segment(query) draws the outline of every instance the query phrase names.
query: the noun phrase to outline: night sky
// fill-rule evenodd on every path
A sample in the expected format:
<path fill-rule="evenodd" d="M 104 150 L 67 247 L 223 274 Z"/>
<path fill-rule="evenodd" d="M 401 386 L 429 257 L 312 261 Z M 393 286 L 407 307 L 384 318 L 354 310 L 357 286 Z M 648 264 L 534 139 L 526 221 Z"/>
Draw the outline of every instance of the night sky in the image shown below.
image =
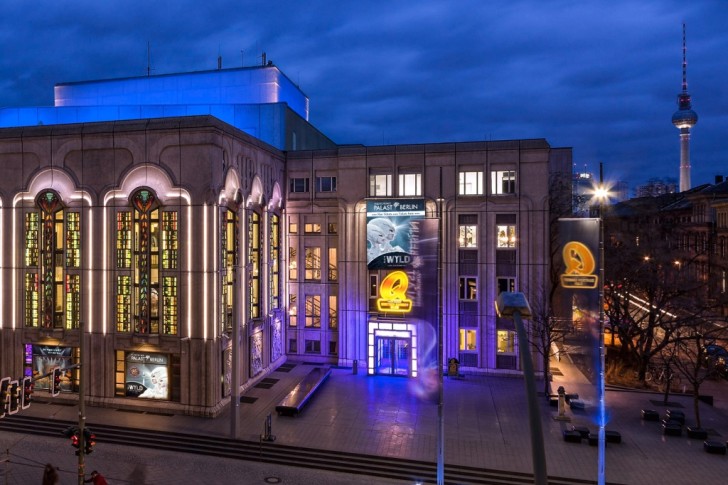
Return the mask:
<path fill-rule="evenodd" d="M 146 75 L 148 41 L 151 46 L 152 75 L 216 69 L 219 54 L 225 68 L 260 64 L 262 52 L 310 97 L 310 122 L 338 143 L 388 144 L 533 138 L 546 138 L 554 147 L 573 146 L 575 167 L 596 172 L 600 161 L 604 163 L 605 179 L 626 180 L 633 187 L 651 177 L 679 177 L 679 136 L 671 121 L 682 80 L 682 22 L 687 24 L 688 54 L 688 86 L 699 120 L 691 136 L 692 185 L 712 182 L 717 174 L 728 175 L 728 2 L 708 0 L 519 1 L 515 0 L 326 1 L 136 0 L 119 1 L 87 0 L 4 0 L 0 9 L 0 106 L 52 105 L 54 83 Z"/>

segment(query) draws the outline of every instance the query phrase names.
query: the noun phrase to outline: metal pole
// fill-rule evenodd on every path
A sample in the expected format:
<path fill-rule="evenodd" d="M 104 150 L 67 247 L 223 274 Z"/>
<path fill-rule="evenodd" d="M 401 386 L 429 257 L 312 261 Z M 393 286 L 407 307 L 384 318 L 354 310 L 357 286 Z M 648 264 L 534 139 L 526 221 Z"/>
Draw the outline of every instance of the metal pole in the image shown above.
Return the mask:
<path fill-rule="evenodd" d="M 536 398 L 536 390 L 533 364 L 529 350 L 529 346 L 520 311 L 516 309 L 513 313 L 514 320 L 518 337 L 520 357 L 523 368 L 530 427 L 532 459 L 533 463 L 534 481 L 535 485 L 547 485 L 548 483 L 542 427 L 540 415 Z"/>
<path fill-rule="evenodd" d="M 603 185 L 603 167 L 600 161 L 600 177 L 599 182 L 602 196 L 599 200 L 599 278 L 598 282 L 599 286 L 599 341 L 600 365 L 598 381 L 599 417 L 598 452 L 598 485 L 605 485 L 605 423 L 606 419 L 605 398 L 605 356 L 604 333 L 604 256 L 604 231 L 603 212 L 604 208 Z"/>
<path fill-rule="evenodd" d="M 79 438 L 78 461 L 78 484 L 83 485 L 85 477 L 85 465 L 84 461 L 85 439 L 84 433 L 85 425 L 85 380 L 84 373 L 86 369 L 85 362 L 86 362 L 85 341 L 85 326 L 83 320 L 79 320 L 79 362 L 80 366 L 79 371 L 79 403 L 78 420 Z"/>
<path fill-rule="evenodd" d="M 443 370 L 444 365 L 443 344 L 443 313 L 444 309 L 443 298 L 443 222 L 442 175 L 442 168 L 440 168 L 440 196 L 437 201 L 438 215 L 438 355 L 437 362 L 438 384 L 438 435 L 437 458 L 437 485 L 444 485 L 444 436 L 445 432 L 444 425 L 444 393 Z"/>

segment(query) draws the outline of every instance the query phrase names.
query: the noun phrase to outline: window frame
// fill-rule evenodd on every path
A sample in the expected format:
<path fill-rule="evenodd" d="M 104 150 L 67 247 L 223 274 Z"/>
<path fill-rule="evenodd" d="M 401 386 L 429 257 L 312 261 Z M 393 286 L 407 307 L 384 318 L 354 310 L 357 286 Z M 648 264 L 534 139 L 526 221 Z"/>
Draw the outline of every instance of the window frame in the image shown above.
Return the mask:
<path fill-rule="evenodd" d="M 463 170 L 458 173 L 458 195 L 463 196 L 481 196 L 485 194 L 484 173 L 482 170 Z"/>

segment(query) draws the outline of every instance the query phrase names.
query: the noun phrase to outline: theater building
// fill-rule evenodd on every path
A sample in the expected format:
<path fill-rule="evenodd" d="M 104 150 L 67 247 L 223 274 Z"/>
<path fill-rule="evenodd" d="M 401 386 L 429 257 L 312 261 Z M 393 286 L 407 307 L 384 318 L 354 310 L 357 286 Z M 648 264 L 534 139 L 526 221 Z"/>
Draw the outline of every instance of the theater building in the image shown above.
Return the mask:
<path fill-rule="evenodd" d="M 543 293 L 549 274 L 549 192 L 554 174 L 571 174 L 571 149 L 553 149 L 544 139 L 386 146 L 338 146 L 308 122 L 308 98 L 274 66 L 57 85 L 55 107 L 0 109 L 0 266 L 1 370 L 4 376 L 42 376 L 55 366 L 65 367 L 59 399 L 78 399 L 80 350 L 83 337 L 86 401 L 92 405 L 214 416 L 236 396 L 253 385 L 288 358 L 357 368 L 360 373 L 418 378 L 434 345 L 434 320 L 442 317 L 445 359 L 454 358 L 472 372 L 518 372 L 517 343 L 511 322 L 497 318 L 492 304 L 499 291 L 524 291 L 530 299 Z M 410 259 L 433 264 L 403 266 L 430 312 L 416 315 L 378 304 L 397 264 L 374 265 L 374 261 Z M 38 379 L 35 390 L 49 386 L 49 379 Z M 377 212 L 396 203 L 397 210 Z"/>

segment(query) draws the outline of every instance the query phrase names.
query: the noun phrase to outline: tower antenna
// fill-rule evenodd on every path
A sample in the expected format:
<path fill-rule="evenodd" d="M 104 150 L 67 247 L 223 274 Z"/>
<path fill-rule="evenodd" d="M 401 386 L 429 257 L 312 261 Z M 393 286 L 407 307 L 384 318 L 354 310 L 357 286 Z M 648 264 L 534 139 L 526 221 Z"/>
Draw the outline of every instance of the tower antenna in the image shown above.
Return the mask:
<path fill-rule="evenodd" d="M 673 114 L 672 119 L 673 125 L 680 130 L 680 192 L 690 190 L 691 186 L 690 146 L 690 129 L 697 123 L 698 119 L 697 113 L 692 110 L 691 97 L 687 90 L 686 30 L 686 26 L 683 22 L 682 50 L 683 48 L 682 75 L 682 90 L 677 96 L 678 110 Z"/>

